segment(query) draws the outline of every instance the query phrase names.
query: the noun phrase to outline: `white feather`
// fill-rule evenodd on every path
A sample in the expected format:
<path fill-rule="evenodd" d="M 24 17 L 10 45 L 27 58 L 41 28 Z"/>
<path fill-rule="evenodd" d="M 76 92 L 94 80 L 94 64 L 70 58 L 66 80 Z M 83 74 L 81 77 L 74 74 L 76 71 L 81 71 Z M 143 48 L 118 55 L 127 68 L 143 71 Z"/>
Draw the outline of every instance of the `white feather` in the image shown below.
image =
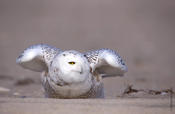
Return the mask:
<path fill-rule="evenodd" d="M 89 61 L 90 63 L 91 68 L 92 66 L 93 72 L 95 72 L 101 74 L 102 74 L 103 77 L 112 76 L 123 76 L 127 71 L 127 67 L 124 62 L 121 58 L 118 53 L 113 50 L 109 49 L 98 49 L 100 50 L 90 51 L 85 53 L 85 55 Z"/>
<path fill-rule="evenodd" d="M 39 44 L 38 45 L 34 45 L 29 47 L 30 48 L 25 49 L 23 53 L 17 58 L 16 63 L 20 65 L 24 68 L 39 72 L 46 71 L 48 70 L 48 65 L 49 67 L 50 63 L 56 54 L 61 52 L 61 50 L 47 45 Z"/>

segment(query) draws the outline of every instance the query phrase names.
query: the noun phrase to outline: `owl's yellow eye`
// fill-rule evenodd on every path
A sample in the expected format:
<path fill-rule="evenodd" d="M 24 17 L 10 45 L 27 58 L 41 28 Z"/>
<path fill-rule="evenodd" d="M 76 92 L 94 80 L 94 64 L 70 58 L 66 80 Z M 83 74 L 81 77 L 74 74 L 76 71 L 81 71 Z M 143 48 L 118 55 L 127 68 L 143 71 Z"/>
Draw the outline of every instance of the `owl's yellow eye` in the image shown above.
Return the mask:
<path fill-rule="evenodd" d="M 74 65 L 76 63 L 72 61 L 67 63 L 70 63 L 68 64 Z"/>

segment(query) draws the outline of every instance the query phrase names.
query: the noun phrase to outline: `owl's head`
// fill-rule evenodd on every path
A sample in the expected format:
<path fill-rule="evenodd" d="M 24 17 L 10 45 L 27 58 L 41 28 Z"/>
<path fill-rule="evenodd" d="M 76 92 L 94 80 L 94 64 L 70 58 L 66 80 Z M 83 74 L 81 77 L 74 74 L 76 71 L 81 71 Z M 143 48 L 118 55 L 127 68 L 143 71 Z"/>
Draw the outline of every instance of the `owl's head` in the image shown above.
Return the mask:
<path fill-rule="evenodd" d="M 53 80 L 54 81 L 59 82 L 64 81 L 66 83 L 79 83 L 84 82 L 88 77 L 89 79 L 90 67 L 90 66 L 87 60 L 84 56 L 84 55 L 79 52 L 72 50 L 68 50 L 70 51 L 65 51 L 55 56 L 55 57 L 52 62 L 50 67 L 49 72 L 50 75 Z"/>

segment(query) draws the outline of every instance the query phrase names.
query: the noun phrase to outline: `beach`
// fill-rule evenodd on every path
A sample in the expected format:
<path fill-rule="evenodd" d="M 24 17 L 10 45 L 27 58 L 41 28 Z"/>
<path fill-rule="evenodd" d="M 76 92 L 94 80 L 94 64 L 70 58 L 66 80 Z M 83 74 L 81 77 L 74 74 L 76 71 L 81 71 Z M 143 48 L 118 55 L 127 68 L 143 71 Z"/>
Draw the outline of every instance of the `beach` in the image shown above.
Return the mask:
<path fill-rule="evenodd" d="M 82 1 L 78 0 L 58 1 L 53 0 L 49 1 L 38 0 L 34 1 L 26 0 L 20 1 L 22 0 L 8 1 L 0 0 L 0 85 L 0 113 L 5 114 L 10 114 L 49 113 L 78 113 L 100 113 L 131 113 L 135 114 L 140 113 L 157 113 L 161 114 L 174 112 L 175 84 L 175 60 L 174 62 L 175 55 L 174 51 L 175 47 L 174 42 L 175 44 L 175 17 L 174 13 L 175 9 L 175 2 L 170 0 L 166 1 L 136 0 L 94 0 Z M 61 99 L 48 99 L 44 97 L 43 90 L 40 77 L 41 73 L 28 70 L 22 68 L 16 64 L 16 59 L 24 49 L 35 44 L 46 44 L 65 50 L 76 50 L 80 52 L 85 52 L 90 50 L 94 50 L 102 48 L 109 48 L 117 51 L 126 63 L 128 67 L 128 72 L 122 77 L 118 77 L 104 78 L 103 80 L 105 91 L 105 99 Z M 170 110 L 170 99 L 172 95 L 172 107 Z"/>
<path fill-rule="evenodd" d="M 107 113 L 114 114 L 118 113 L 123 114 L 141 114 L 139 113 L 146 114 L 153 114 L 157 113 L 162 114 L 173 114 L 175 110 L 170 108 L 169 100 L 167 99 L 104 99 L 106 100 L 98 99 L 71 99 L 67 100 L 53 99 L 35 99 L 31 98 L 27 99 L 10 99 L 12 98 L 6 99 L 0 98 L 0 105 L 1 113 L 4 114 L 32 114 L 30 113 L 36 114 L 40 113 L 45 114 L 51 113 L 52 114 L 62 113 L 71 114 L 109 114 Z"/>

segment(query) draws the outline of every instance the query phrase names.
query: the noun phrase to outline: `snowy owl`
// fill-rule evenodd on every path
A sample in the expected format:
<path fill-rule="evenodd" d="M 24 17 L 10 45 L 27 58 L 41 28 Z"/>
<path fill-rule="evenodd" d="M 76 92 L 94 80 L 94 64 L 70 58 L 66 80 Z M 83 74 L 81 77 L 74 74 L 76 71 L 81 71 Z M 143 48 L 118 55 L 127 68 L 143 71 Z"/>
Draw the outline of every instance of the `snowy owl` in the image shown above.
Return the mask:
<path fill-rule="evenodd" d="M 45 96 L 51 98 L 104 98 L 104 90 L 102 80 L 103 77 L 118 76 L 123 76 L 126 71 L 127 73 L 127 68 L 124 62 L 118 54 L 114 51 L 110 49 L 102 49 L 91 51 L 85 53 L 81 53 L 77 51 L 73 50 L 66 50 L 64 51 L 60 49 L 48 45 L 42 44 L 37 44 L 39 45 L 34 45 L 24 50 L 22 54 L 17 58 L 16 62 L 25 69 L 29 69 L 38 72 L 42 72 L 41 75 L 42 84 L 45 92 Z"/>

